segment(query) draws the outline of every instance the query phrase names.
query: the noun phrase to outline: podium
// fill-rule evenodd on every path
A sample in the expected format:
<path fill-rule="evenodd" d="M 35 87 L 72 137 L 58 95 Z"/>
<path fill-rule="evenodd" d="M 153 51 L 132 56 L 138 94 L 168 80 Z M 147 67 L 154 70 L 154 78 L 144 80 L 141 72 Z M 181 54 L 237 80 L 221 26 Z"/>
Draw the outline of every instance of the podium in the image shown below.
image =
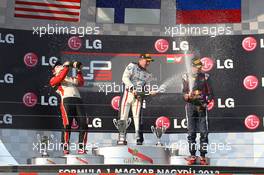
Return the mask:
<path fill-rule="evenodd" d="M 68 155 L 62 156 L 65 158 L 67 166 L 68 165 L 88 165 L 99 164 L 103 164 L 104 162 L 104 157 L 99 155 L 91 155 L 87 154 L 84 154 L 80 155 Z"/>
<path fill-rule="evenodd" d="M 104 158 L 104 164 L 137 164 L 150 165 L 157 164 L 162 165 L 166 165 L 170 164 L 170 149 L 162 146 L 144 146 L 146 145 L 139 146 L 121 145 L 123 146 L 119 146 L 101 147 L 94 151 L 96 155 L 102 155 Z"/>
<path fill-rule="evenodd" d="M 38 165 L 53 165 L 62 164 L 66 164 L 66 160 L 64 158 L 60 157 L 54 157 L 56 158 L 48 157 L 35 157 L 31 158 L 27 160 L 27 164 Z"/>
<path fill-rule="evenodd" d="M 59 164 L 68 165 L 128 165 L 186 165 L 186 160 L 184 159 L 188 156 L 179 155 L 179 150 L 170 148 L 164 146 L 148 145 L 119 145 L 115 146 L 100 147 L 96 148 L 87 154 L 72 154 L 66 155 L 59 157 L 35 157 L 28 159 L 27 163 L 35 165 L 55 165 Z M 199 158 L 196 163 L 199 164 Z M 208 162 L 211 161 L 207 158 Z"/>
<path fill-rule="evenodd" d="M 186 165 L 186 161 L 185 158 L 189 156 L 185 156 L 177 155 L 178 156 L 174 155 L 176 156 L 171 156 L 170 159 L 170 165 Z M 197 158 L 197 162 L 195 162 L 199 165 L 200 164 L 200 160 L 201 159 Z M 206 158 L 207 161 L 210 165 L 210 158 Z"/>

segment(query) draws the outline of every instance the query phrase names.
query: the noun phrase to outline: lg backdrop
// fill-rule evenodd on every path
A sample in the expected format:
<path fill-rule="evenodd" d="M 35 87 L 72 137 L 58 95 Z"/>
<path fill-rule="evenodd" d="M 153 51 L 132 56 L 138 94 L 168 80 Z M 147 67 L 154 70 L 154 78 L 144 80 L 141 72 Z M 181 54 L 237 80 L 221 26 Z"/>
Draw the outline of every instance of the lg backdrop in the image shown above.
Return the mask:
<path fill-rule="evenodd" d="M 42 37 L 33 35 L 31 31 L 0 29 L 0 124 L 0 128 L 27 129 L 60 130 L 62 126 L 59 110 L 60 98 L 49 85 L 49 80 L 52 75 L 51 66 L 58 60 L 64 61 L 69 60 L 82 62 L 85 81 L 85 86 L 80 89 L 87 115 L 89 119 L 89 132 L 117 132 L 112 120 L 118 116 L 118 98 L 121 94 L 122 88 L 121 78 L 125 67 L 131 62 L 136 62 L 140 53 L 150 53 L 155 60 L 149 67 L 149 71 L 153 74 L 152 87 L 156 89 L 162 89 L 160 93 L 153 97 L 146 98 L 146 107 L 143 111 L 142 117 L 145 131 L 149 132 L 157 117 L 164 116 L 170 118 L 171 126 L 167 132 L 186 132 L 186 123 L 184 107 L 185 103 L 182 98 L 181 87 L 181 75 L 187 71 L 188 63 L 192 57 L 194 52 L 201 57 L 204 64 L 203 70 L 210 75 L 215 96 L 215 100 L 209 105 L 209 131 L 214 132 L 238 132 L 263 131 L 263 116 L 264 112 L 263 93 L 264 40 L 261 35 L 244 36 L 220 36 L 212 37 L 208 36 L 184 37 L 173 38 L 169 37 L 135 36 L 88 36 L 82 37 L 66 35 L 46 35 Z M 131 125 L 128 131 L 134 131 Z M 69 73 L 75 74 L 74 70 Z"/>

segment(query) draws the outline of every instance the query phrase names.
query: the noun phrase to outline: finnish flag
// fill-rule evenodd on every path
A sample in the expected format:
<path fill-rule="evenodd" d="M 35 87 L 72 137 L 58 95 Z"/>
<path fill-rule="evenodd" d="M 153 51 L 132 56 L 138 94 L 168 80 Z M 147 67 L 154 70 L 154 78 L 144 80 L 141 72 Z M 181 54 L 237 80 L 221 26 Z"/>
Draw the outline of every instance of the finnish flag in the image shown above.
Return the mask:
<path fill-rule="evenodd" d="M 160 24 L 160 14 L 161 0 L 97 0 L 96 3 L 97 10 L 96 17 L 96 22 L 99 23 L 116 23 L 137 24 Z"/>

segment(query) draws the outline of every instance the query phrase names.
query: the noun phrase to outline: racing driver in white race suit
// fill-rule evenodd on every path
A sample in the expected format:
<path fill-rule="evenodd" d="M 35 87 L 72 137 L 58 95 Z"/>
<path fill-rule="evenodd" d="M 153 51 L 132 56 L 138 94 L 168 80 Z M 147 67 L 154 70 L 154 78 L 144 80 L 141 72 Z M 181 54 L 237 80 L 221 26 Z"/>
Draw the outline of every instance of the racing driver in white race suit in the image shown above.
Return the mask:
<path fill-rule="evenodd" d="M 140 121 L 140 115 L 142 103 L 142 99 L 140 94 L 144 93 L 148 93 L 148 95 L 154 95 L 155 93 L 150 91 L 150 82 L 152 78 L 152 74 L 151 73 L 147 71 L 147 67 L 151 64 L 150 63 L 154 61 L 150 56 L 149 54 L 141 54 L 137 63 L 131 63 L 126 67 L 122 77 L 122 81 L 125 86 L 125 88 L 121 100 L 119 115 L 120 120 L 127 120 L 130 110 L 130 106 L 132 109 L 132 111 L 135 129 L 135 136 L 137 141 L 137 145 L 142 145 L 144 140 L 143 138 L 142 125 L 143 125 Z M 126 142 L 126 140 L 124 144 L 128 144 Z"/>
<path fill-rule="evenodd" d="M 87 118 L 85 114 L 83 103 L 77 86 L 84 86 L 84 81 L 83 76 L 81 70 L 82 64 L 79 62 L 71 62 L 67 61 L 62 65 L 59 61 L 54 65 L 53 72 L 53 76 L 50 80 L 50 84 L 56 91 L 60 95 L 61 99 L 61 103 L 60 108 L 62 119 L 64 129 L 62 133 L 62 137 L 63 149 L 64 154 L 69 154 L 69 144 L 71 131 L 71 127 L 74 119 L 76 120 L 79 126 L 79 148 L 78 153 L 81 154 L 87 153 L 86 152 L 85 148 L 87 140 L 87 131 L 88 127 L 87 122 Z M 67 76 L 67 75 L 71 68 L 75 68 L 77 72 L 76 77 L 71 77 Z"/>

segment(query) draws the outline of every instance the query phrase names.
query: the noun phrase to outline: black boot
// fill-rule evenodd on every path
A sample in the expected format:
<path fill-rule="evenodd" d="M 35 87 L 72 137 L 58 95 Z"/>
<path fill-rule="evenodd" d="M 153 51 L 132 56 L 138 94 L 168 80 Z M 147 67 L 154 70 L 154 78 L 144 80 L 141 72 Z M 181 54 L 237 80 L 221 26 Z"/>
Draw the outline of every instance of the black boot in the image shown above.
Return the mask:
<path fill-rule="evenodd" d="M 137 145 L 143 145 L 144 140 L 143 133 L 142 131 L 138 131 L 140 132 L 136 133 Z"/>

